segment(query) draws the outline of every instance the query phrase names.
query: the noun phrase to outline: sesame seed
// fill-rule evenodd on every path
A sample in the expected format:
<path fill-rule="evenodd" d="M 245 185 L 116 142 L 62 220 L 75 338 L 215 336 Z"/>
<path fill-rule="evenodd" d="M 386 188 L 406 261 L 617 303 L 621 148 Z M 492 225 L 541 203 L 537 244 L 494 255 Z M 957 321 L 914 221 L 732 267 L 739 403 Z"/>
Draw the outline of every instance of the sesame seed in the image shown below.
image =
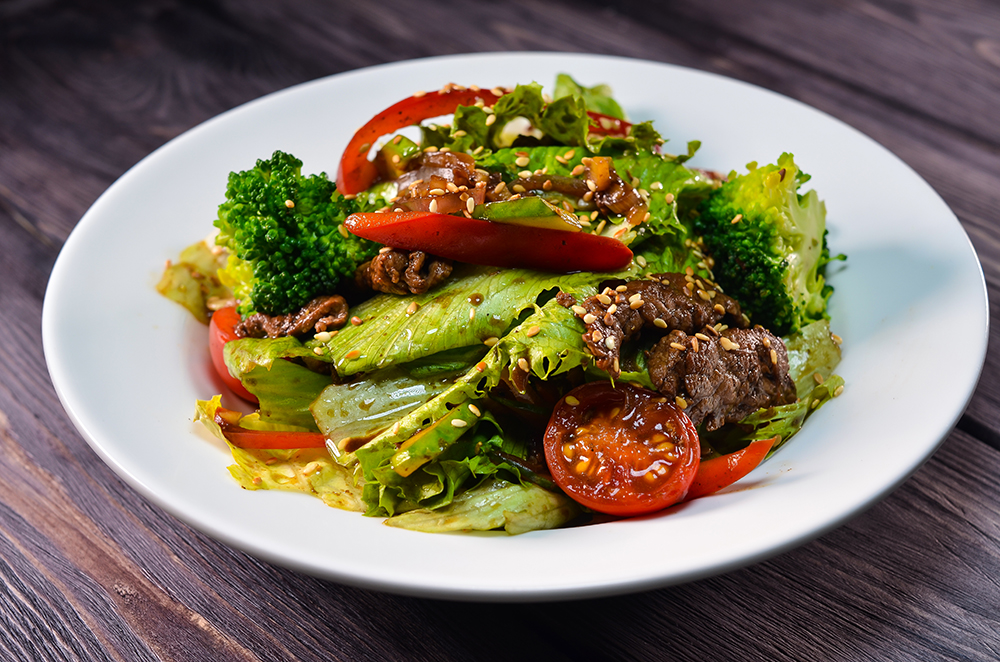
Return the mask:
<path fill-rule="evenodd" d="M 476 308 L 471 306 L 469 314 L 469 318 L 470 322 L 474 320 L 475 318 L 476 312 Z"/>
<path fill-rule="evenodd" d="M 725 314 L 725 308 L 720 304 L 715 304 L 714 309 L 714 310 L 720 314 Z"/>
<path fill-rule="evenodd" d="M 463 428 L 468 426 L 468 422 L 461 419 L 451 419 L 451 426 L 458 428 Z"/>
<path fill-rule="evenodd" d="M 577 316 L 581 316 L 587 313 L 586 309 L 579 305 L 574 305 L 571 309 Z"/>
<path fill-rule="evenodd" d="M 470 196 L 466 202 L 466 205 L 467 211 L 471 214 L 475 208 L 475 199 L 471 197 Z"/>
<path fill-rule="evenodd" d="M 635 294 L 634 294 L 628 298 L 629 303 L 631 303 L 637 300 L 641 300 L 641 294 L 637 293 Z M 620 290 L 618 291 L 622 291 L 624 290 Z"/>
<path fill-rule="evenodd" d="M 636 257 L 636 261 L 639 266 L 644 268 L 646 267 L 648 263 L 646 259 L 641 255 L 640 255 Z"/>
<path fill-rule="evenodd" d="M 602 293 L 597 295 L 597 300 L 602 304 L 607 306 L 611 305 L 612 301 L 608 295 Z"/>
<path fill-rule="evenodd" d="M 401 159 L 400 155 L 396 154 L 392 156 L 391 161 L 395 164 L 399 164 L 401 160 Z"/>
<path fill-rule="evenodd" d="M 551 180 L 545 180 L 542 185 L 542 189 L 546 191 L 552 190 L 553 186 L 553 185 Z"/>
<path fill-rule="evenodd" d="M 720 337 L 720 345 L 727 351 L 737 350 L 740 349 L 740 345 L 737 343 L 732 341 L 727 337 Z"/>
<path fill-rule="evenodd" d="M 698 352 L 700 348 L 699 341 L 697 337 L 692 337 L 691 339 L 693 352 L 697 353 Z"/>
<path fill-rule="evenodd" d="M 581 403 L 577 398 L 571 395 L 567 395 L 564 399 L 565 403 L 571 406 L 577 406 Z"/>
<path fill-rule="evenodd" d="M 557 162 L 563 165 L 567 165 L 567 160 L 561 156 L 557 155 L 554 157 Z"/>
<path fill-rule="evenodd" d="M 439 188 L 434 188 L 429 191 L 429 195 L 435 196 L 439 196 L 444 194 L 445 192 L 443 189 Z"/>
<path fill-rule="evenodd" d="M 664 329 L 668 327 L 667 323 L 664 320 L 660 318 L 655 318 L 653 322 L 654 326 L 658 328 Z"/>
<path fill-rule="evenodd" d="M 495 123 L 496 119 L 496 115 L 492 114 L 491 114 L 489 115 L 488 115 L 485 121 L 485 126 L 490 126 Z"/>
<path fill-rule="evenodd" d="M 592 324 L 597 320 L 596 316 L 590 313 L 586 313 L 588 314 L 584 315 L 583 320 L 587 325 Z"/>
<path fill-rule="evenodd" d="M 708 293 L 704 290 L 700 289 L 696 291 L 698 292 L 698 296 L 705 301 L 709 301 L 712 299 L 711 298 Z"/>
<path fill-rule="evenodd" d="M 831 334 L 831 338 L 834 343 L 838 345 L 838 346 L 842 344 L 843 340 L 839 335 L 835 334 Z"/>
<path fill-rule="evenodd" d="M 513 191 L 519 194 L 519 193 L 523 193 L 526 191 L 525 187 L 520 184 L 516 184 L 511 187 L 512 192 Z"/>
<path fill-rule="evenodd" d="M 699 332 L 694 334 L 696 338 L 706 342 L 710 341 L 710 338 L 706 335 L 702 333 Z"/>
<path fill-rule="evenodd" d="M 610 350 L 614 350 L 615 348 L 615 342 L 614 338 L 609 336 L 605 340 L 605 346 Z"/>
<path fill-rule="evenodd" d="M 596 229 L 595 230 L 594 234 L 600 234 L 603 230 L 606 224 L 606 220 L 602 220 L 598 225 Z"/>
<path fill-rule="evenodd" d="M 428 208 L 431 213 L 436 213 L 438 210 L 438 204 L 437 200 L 432 200 L 429 205 Z"/>
<path fill-rule="evenodd" d="M 769 348 L 771 347 L 771 343 L 770 339 L 765 336 L 765 337 L 762 338 L 762 343 L 765 347 Z"/>
<path fill-rule="evenodd" d="M 770 351 L 770 357 L 772 364 L 777 365 L 778 361 L 778 358 L 776 350 L 772 349 Z"/>
<path fill-rule="evenodd" d="M 406 311 L 407 315 L 413 315 L 419 310 L 420 306 L 418 302 L 414 301 L 409 304 L 409 305 Z"/>
<path fill-rule="evenodd" d="M 813 378 L 816 383 L 816 384 L 820 385 L 824 382 L 824 378 L 819 372 L 813 374 Z"/>
<path fill-rule="evenodd" d="M 482 413 L 480 409 L 475 405 L 471 403 L 468 405 L 468 409 L 477 417 L 481 417 Z"/>
<path fill-rule="evenodd" d="M 426 95 L 426 91 L 421 90 L 416 92 L 413 95 L 413 97 L 418 98 L 422 97 Z"/>
<path fill-rule="evenodd" d="M 678 350 L 683 351 L 687 349 L 686 346 L 680 343 L 675 342 L 671 342 L 670 347 L 675 349 Z"/>
<path fill-rule="evenodd" d="M 383 247 L 379 249 L 379 254 L 384 254 L 392 251 L 393 249 L 392 248 L 387 246 L 383 246 Z"/>
<path fill-rule="evenodd" d="M 526 156 L 519 156 L 515 161 L 515 165 L 522 168 L 526 167 L 530 163 L 530 159 Z"/>
<path fill-rule="evenodd" d="M 594 329 L 591 335 L 593 342 L 600 342 L 603 338 L 603 333 L 598 329 Z"/>
<path fill-rule="evenodd" d="M 495 96 L 501 96 L 505 94 L 505 90 L 503 88 L 499 87 L 495 87 L 490 90 L 490 92 Z"/>
<path fill-rule="evenodd" d="M 540 332 L 540 328 L 538 325 L 534 325 L 527 330 L 526 335 L 528 337 L 532 337 L 536 336 Z"/>
<path fill-rule="evenodd" d="M 447 182 L 446 187 L 450 192 L 457 192 L 459 191 L 459 187 L 455 184 L 452 182 Z"/>
<path fill-rule="evenodd" d="M 295 206 L 295 202 L 289 199 L 290 200 L 286 200 L 284 204 L 288 208 L 294 208 Z"/>
<path fill-rule="evenodd" d="M 668 192 L 665 196 L 665 203 L 670 204 L 674 202 L 675 198 L 674 194 Z"/>
<path fill-rule="evenodd" d="M 313 353 L 317 355 L 322 355 L 323 353 L 323 348 L 318 346 L 313 348 Z"/>
<path fill-rule="evenodd" d="M 314 339 L 319 342 L 323 342 L 324 343 L 329 341 L 332 337 L 330 333 L 325 331 L 315 334 Z"/>
<path fill-rule="evenodd" d="M 530 366 L 526 358 L 520 357 L 517 362 L 518 367 L 524 372 L 529 372 Z"/>
<path fill-rule="evenodd" d="M 338 226 L 338 231 L 344 238 L 348 237 L 348 232 L 345 226 L 341 224 L 341 225 Z"/>
<path fill-rule="evenodd" d="M 591 192 L 596 191 L 596 183 L 591 179 L 587 179 L 586 184 L 588 188 Z"/>
<path fill-rule="evenodd" d="M 576 165 L 571 172 L 572 177 L 573 176 L 578 176 L 583 173 L 585 169 L 583 165 Z"/>
<path fill-rule="evenodd" d="M 575 149 L 570 149 L 563 156 L 563 158 L 567 159 L 572 159 L 575 155 Z"/>
<path fill-rule="evenodd" d="M 583 194 L 582 200 L 585 202 L 590 202 L 593 198 L 593 191 L 589 191 Z"/>
<path fill-rule="evenodd" d="M 655 190 L 662 190 L 663 186 L 662 182 L 656 181 L 652 183 L 651 182 L 650 189 Z"/>
<path fill-rule="evenodd" d="M 362 353 L 358 350 L 351 350 L 345 355 L 345 359 L 352 360 L 358 358 Z"/>
<path fill-rule="evenodd" d="M 732 219 L 731 224 L 735 224 L 742 220 L 743 216 L 742 214 L 738 214 Z"/>
<path fill-rule="evenodd" d="M 499 338 L 495 336 L 487 337 L 483 342 L 487 346 L 491 347 L 495 345 L 499 342 Z"/>
<path fill-rule="evenodd" d="M 813 409 L 817 408 L 820 405 L 821 401 L 820 399 L 814 399 L 810 404 L 810 408 Z"/>
<path fill-rule="evenodd" d="M 611 304 L 607 310 L 607 314 L 611 314 L 612 315 L 617 312 L 617 305 L 615 304 Z"/>
<path fill-rule="evenodd" d="M 676 405 L 681 409 L 685 409 L 688 405 L 686 400 L 680 396 L 676 396 L 675 401 Z"/>
<path fill-rule="evenodd" d="M 844 389 L 844 385 L 840 385 L 835 389 L 833 393 L 833 397 L 838 397 L 842 394 Z"/>
<path fill-rule="evenodd" d="M 640 298 L 630 302 L 629 306 L 631 310 L 636 310 L 642 307 L 645 302 Z"/>

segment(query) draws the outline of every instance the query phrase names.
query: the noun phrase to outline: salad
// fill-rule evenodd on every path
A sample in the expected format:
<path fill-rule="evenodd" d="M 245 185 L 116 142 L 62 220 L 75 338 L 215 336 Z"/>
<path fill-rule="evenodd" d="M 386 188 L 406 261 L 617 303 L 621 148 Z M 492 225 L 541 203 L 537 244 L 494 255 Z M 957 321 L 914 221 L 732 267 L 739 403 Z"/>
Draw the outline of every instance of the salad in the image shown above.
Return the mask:
<path fill-rule="evenodd" d="M 825 207 L 815 191 L 800 191 L 808 179 L 789 154 L 726 176 L 687 165 L 700 143 L 672 155 L 650 122 L 630 122 L 606 85 L 588 88 L 561 74 L 550 98 L 537 83 L 490 90 L 452 85 L 409 97 L 374 116 L 348 143 L 333 181 L 324 173 L 308 176 L 297 158 L 279 151 L 245 171 L 231 173 L 211 239 L 194 244 L 168 265 L 158 288 L 208 325 L 213 368 L 236 396 L 254 405 L 253 414 L 218 395 L 197 403 L 197 419 L 229 445 L 235 462 L 229 472 L 245 489 L 285 489 L 313 494 L 332 506 L 381 517 L 392 526 L 432 532 L 501 529 L 515 533 L 659 511 L 684 500 L 709 495 L 741 479 L 800 429 L 812 412 L 843 391 L 843 380 L 833 372 L 840 358 L 839 338 L 830 332 L 825 267 L 833 258 L 826 244 Z"/>

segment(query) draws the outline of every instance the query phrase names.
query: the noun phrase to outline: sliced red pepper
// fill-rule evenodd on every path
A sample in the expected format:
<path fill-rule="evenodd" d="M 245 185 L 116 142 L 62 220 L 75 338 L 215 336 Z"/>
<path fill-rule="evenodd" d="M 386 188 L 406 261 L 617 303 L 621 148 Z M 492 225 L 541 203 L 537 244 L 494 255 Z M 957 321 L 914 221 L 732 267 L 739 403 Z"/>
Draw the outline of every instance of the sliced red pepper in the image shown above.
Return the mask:
<path fill-rule="evenodd" d="M 240 427 L 237 422 L 242 415 L 238 412 L 220 407 L 215 412 L 214 420 L 219 426 L 226 439 L 235 446 L 245 449 L 266 450 L 313 448 L 325 448 L 326 439 L 322 434 L 311 432 L 279 431 L 253 430 Z"/>
<path fill-rule="evenodd" d="M 755 441 L 742 450 L 723 456 L 704 460 L 700 463 L 698 471 L 692 484 L 688 491 L 686 499 L 688 500 L 712 494 L 736 482 L 744 477 L 760 464 L 780 437 L 776 437 L 768 439 Z"/>
<path fill-rule="evenodd" d="M 584 271 L 614 271 L 628 266 L 634 254 L 617 239 L 580 232 L 573 232 L 487 221 L 437 213 L 411 211 L 407 212 L 361 213 L 349 215 L 343 224 L 355 235 L 395 248 L 422 251 L 445 258 L 468 263 L 509 268 L 527 268 L 560 273 Z"/>
<path fill-rule="evenodd" d="M 587 113 L 590 120 L 589 133 L 596 135 L 618 137 L 623 137 L 627 136 L 631 128 L 632 124 L 624 120 L 600 113 L 589 111 Z"/>
<path fill-rule="evenodd" d="M 378 139 L 387 134 L 431 118 L 453 113 L 459 106 L 471 106 L 481 99 L 485 105 L 492 105 L 500 97 L 489 90 L 457 87 L 452 86 L 424 94 L 411 96 L 378 113 L 356 132 L 346 148 L 339 165 L 336 180 L 338 190 L 344 194 L 357 194 L 369 188 L 377 178 L 377 169 L 373 162 L 368 160 L 368 152 Z"/>

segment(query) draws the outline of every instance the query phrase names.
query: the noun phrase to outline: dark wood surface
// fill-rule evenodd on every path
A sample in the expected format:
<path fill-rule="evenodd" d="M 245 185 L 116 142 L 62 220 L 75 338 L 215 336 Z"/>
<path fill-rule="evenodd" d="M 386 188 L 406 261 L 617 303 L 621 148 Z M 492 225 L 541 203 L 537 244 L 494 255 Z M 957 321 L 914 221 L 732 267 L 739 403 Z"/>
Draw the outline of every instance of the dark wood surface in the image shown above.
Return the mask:
<path fill-rule="evenodd" d="M 2 0 L 0 15 L 0 660 L 359 660 L 363 659 L 1000 660 L 1000 359 L 994 331 L 983 377 L 967 411 L 937 454 L 893 495 L 847 524 L 809 544 L 752 567 L 689 584 L 630 596 L 554 604 L 461 604 L 380 594 L 327 582 L 261 562 L 194 531 L 140 497 L 107 468 L 74 430 L 52 389 L 41 348 L 40 317 L 47 276 L 65 239 L 95 198 L 130 166 L 167 140 L 232 106 L 296 83 L 368 65 L 430 55 L 499 50 L 555 50 L 617 54 L 685 65 L 747 80 L 809 103 L 859 128 L 898 154 L 934 186 L 961 219 L 983 261 L 996 325 L 1000 257 L 1000 5 L 982 0 L 771 1 L 586 2 L 338 2 L 153 0 L 141 3 Z"/>

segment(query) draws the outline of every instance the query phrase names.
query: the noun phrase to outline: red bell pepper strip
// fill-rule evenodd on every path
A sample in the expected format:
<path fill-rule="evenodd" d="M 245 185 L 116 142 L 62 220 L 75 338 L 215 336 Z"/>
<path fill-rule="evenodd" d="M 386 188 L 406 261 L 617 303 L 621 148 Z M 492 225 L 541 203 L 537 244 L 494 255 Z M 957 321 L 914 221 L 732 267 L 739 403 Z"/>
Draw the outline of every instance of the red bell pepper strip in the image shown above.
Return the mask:
<path fill-rule="evenodd" d="M 723 456 L 701 461 L 694 480 L 687 493 L 686 500 L 694 499 L 712 494 L 736 482 L 744 477 L 760 464 L 780 437 L 775 437 L 768 439 L 755 441 L 742 450 Z"/>
<path fill-rule="evenodd" d="M 492 105 L 500 97 L 489 90 L 473 88 L 446 87 L 441 90 L 408 97 L 377 114 L 356 132 L 345 150 L 338 167 L 336 182 L 338 190 L 344 194 L 357 194 L 369 188 L 377 177 L 376 165 L 368 159 L 369 150 L 379 138 L 387 134 L 430 118 L 453 113 L 460 105 L 471 106 L 481 99 L 485 105 Z"/>
<path fill-rule="evenodd" d="M 590 120 L 589 133 L 595 135 L 619 137 L 623 137 L 627 136 L 632 125 L 631 123 L 612 116 L 592 111 L 588 111 L 587 113 Z"/>
<path fill-rule="evenodd" d="M 617 239 L 580 232 L 573 232 L 487 221 L 437 213 L 411 211 L 407 212 L 359 213 L 348 216 L 344 223 L 347 229 L 356 235 L 394 248 L 423 251 L 438 256 L 467 263 L 510 268 L 527 268 L 560 273 L 584 271 L 614 271 L 628 266 L 634 254 Z"/>
<path fill-rule="evenodd" d="M 325 448 L 326 439 L 322 434 L 311 432 L 255 430 L 243 428 L 236 423 L 242 415 L 238 412 L 220 407 L 215 412 L 214 420 L 228 441 L 235 446 L 245 449 L 266 450 L 312 448 Z"/>

